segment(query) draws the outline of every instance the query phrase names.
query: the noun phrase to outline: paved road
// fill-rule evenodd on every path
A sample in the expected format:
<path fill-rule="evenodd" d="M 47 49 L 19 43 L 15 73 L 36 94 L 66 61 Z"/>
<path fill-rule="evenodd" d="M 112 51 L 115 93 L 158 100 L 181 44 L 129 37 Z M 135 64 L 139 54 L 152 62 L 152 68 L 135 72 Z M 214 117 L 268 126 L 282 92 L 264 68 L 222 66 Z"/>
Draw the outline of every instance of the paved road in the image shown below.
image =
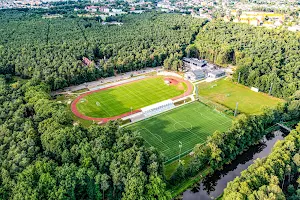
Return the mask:
<path fill-rule="evenodd" d="M 51 95 L 55 95 L 68 93 L 84 89 L 90 89 L 104 84 L 116 82 L 122 80 L 128 79 L 132 77 L 132 75 L 135 76 L 141 75 L 153 72 L 155 72 L 162 69 L 162 67 L 156 67 L 154 68 L 146 68 L 141 70 L 130 72 L 123 73 L 116 76 L 106 78 L 102 78 L 96 81 L 85 83 L 79 85 L 66 87 L 66 88 L 51 92 Z"/>

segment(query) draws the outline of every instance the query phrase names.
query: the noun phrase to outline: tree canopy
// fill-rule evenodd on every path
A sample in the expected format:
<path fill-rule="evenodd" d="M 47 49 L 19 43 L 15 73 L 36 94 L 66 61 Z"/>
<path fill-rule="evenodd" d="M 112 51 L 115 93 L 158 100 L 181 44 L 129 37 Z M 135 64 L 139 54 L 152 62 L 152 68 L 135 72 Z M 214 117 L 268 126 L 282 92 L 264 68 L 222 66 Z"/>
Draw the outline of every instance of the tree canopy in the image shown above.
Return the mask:
<path fill-rule="evenodd" d="M 284 199 L 293 200 L 300 199 L 300 180 L 299 176 L 300 172 L 300 126 L 299 126 L 294 130 L 282 141 L 277 142 L 272 150 L 272 152 L 266 159 L 258 159 L 246 170 L 241 173 L 241 176 L 228 183 L 227 187 L 224 191 L 222 199 L 226 200 L 237 199 L 237 200 L 244 199 Z"/>
<path fill-rule="evenodd" d="M 296 91 L 300 89 L 300 59 L 299 55 L 300 43 L 300 38 L 299 34 L 284 30 L 270 29 L 250 26 L 246 24 L 231 23 L 227 23 L 220 21 L 214 21 L 207 24 L 199 33 L 194 43 L 187 48 L 187 53 L 196 56 L 207 59 L 217 64 L 222 65 L 232 64 L 238 66 L 233 79 L 238 80 L 239 73 L 241 73 L 240 82 L 245 85 L 257 87 L 262 91 L 268 93 L 272 84 L 272 90 L 271 94 L 278 97 L 291 97 Z"/>
<path fill-rule="evenodd" d="M 37 14 L 33 15 L 30 10 L 26 12 L 8 11 L 0 11 L 0 22 L 1 26 L 0 37 L 0 74 L 11 74 L 20 76 L 24 78 L 38 78 L 45 81 L 54 90 L 70 85 L 94 80 L 101 77 L 113 76 L 116 73 L 121 73 L 149 67 L 162 66 L 165 59 L 172 55 L 172 58 L 176 56 L 177 60 L 171 65 L 176 69 L 181 63 L 177 59 L 182 57 L 184 49 L 205 22 L 205 20 L 174 14 L 145 13 L 138 15 L 133 14 L 117 17 L 118 21 L 124 23 L 121 25 L 104 25 L 100 23 L 94 18 L 87 18 L 73 17 L 49 19 L 43 19 L 41 15 Z M 95 62 L 86 67 L 81 60 L 85 57 Z"/>
<path fill-rule="evenodd" d="M 164 180 L 162 158 L 160 154 L 153 148 L 145 148 L 141 135 L 126 129 L 120 129 L 117 121 L 109 123 L 104 126 L 93 125 L 87 129 L 77 125 L 73 125 L 71 118 L 66 111 L 66 106 L 50 100 L 49 91 L 50 87 L 34 79 L 24 84 L 19 83 L 7 84 L 4 79 L 0 77 L 0 183 L 0 199 L 132 199 L 169 199 L 170 195 L 165 189 L 166 185 Z"/>

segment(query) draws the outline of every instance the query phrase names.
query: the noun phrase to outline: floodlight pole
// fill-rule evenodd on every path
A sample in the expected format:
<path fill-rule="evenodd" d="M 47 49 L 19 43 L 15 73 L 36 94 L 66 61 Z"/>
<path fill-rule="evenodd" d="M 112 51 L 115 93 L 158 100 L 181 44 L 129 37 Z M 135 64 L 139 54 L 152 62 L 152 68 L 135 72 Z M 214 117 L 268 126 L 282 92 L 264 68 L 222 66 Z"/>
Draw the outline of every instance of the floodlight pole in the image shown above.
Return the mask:
<path fill-rule="evenodd" d="M 238 105 L 238 103 L 237 101 L 236 106 L 234 116 L 235 118 L 237 114 Z"/>
<path fill-rule="evenodd" d="M 182 143 L 183 142 L 179 141 L 179 163 L 180 161 L 180 157 L 181 153 Z"/>
<path fill-rule="evenodd" d="M 269 90 L 269 95 L 271 95 L 273 84 L 272 82 Z"/>
<path fill-rule="evenodd" d="M 240 78 L 241 72 L 239 72 L 238 79 L 238 83 L 240 83 Z"/>
<path fill-rule="evenodd" d="M 199 100 L 199 85 L 196 85 L 196 99 Z"/>
<path fill-rule="evenodd" d="M 131 116 L 132 114 L 132 106 L 131 108 Z"/>

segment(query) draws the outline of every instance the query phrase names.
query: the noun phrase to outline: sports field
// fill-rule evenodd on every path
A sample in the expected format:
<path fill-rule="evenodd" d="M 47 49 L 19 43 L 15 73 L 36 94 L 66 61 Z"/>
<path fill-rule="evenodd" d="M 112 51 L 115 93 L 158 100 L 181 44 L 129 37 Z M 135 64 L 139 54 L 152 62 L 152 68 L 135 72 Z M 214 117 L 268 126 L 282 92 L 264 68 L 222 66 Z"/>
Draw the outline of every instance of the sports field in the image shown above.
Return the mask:
<path fill-rule="evenodd" d="M 259 114 L 263 106 L 275 107 L 278 103 L 283 102 L 283 100 L 266 95 L 268 94 L 254 92 L 249 88 L 245 86 L 231 82 L 230 80 L 220 79 L 220 80 L 208 83 L 204 82 L 199 84 L 199 95 L 223 105 L 233 110 L 234 110 L 237 102 L 238 102 L 238 110 L 243 113 L 250 114 Z"/>
<path fill-rule="evenodd" d="M 82 114 L 89 117 L 102 118 L 117 116 L 121 114 L 131 112 L 131 107 L 133 111 L 149 105 L 181 95 L 187 90 L 187 86 L 185 82 L 179 82 L 175 85 L 169 84 L 169 85 L 164 82 L 164 77 L 158 76 L 152 78 L 148 78 L 130 83 L 107 89 L 99 91 L 93 92 L 82 97 L 78 97 L 81 99 L 76 103 L 77 110 Z"/>
<path fill-rule="evenodd" d="M 175 109 L 133 124 L 127 127 L 133 130 L 139 131 L 148 146 L 152 146 L 156 148 L 166 156 L 168 161 L 169 160 L 179 155 L 179 142 L 183 143 L 181 153 L 189 152 L 197 144 L 206 142 L 207 137 L 213 134 L 216 130 L 223 131 L 227 130 L 231 125 L 231 119 L 223 114 L 213 110 L 200 102 L 194 102 Z"/>

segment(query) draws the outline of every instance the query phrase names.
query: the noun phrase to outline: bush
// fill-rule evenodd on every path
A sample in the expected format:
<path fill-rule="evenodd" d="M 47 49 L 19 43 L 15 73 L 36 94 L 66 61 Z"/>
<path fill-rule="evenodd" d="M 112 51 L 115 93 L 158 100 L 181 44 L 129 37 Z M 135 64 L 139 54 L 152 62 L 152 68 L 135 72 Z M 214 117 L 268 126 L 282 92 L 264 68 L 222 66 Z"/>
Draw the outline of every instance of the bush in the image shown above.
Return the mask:
<path fill-rule="evenodd" d="M 185 173 L 186 175 L 184 165 L 180 162 L 176 170 L 172 175 L 170 179 L 170 184 L 175 185 L 181 182 L 185 179 Z"/>

